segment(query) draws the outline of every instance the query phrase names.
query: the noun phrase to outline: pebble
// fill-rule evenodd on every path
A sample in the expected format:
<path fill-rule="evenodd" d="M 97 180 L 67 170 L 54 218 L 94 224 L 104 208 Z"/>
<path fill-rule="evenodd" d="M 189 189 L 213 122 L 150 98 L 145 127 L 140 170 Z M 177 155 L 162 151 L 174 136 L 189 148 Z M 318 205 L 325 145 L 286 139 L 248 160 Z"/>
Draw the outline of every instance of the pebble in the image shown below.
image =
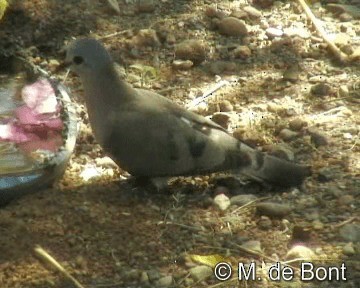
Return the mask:
<path fill-rule="evenodd" d="M 271 39 L 275 38 L 276 37 L 280 37 L 285 33 L 280 29 L 272 27 L 268 27 L 270 28 L 267 28 L 265 32 L 267 36 Z"/>
<path fill-rule="evenodd" d="M 347 85 L 341 85 L 339 88 L 338 93 L 340 97 L 348 97 L 349 95 L 349 89 Z"/>
<path fill-rule="evenodd" d="M 241 45 L 234 49 L 231 53 L 232 56 L 237 59 L 246 59 L 250 57 L 252 53 L 249 47 L 244 45 Z"/>
<path fill-rule="evenodd" d="M 320 83 L 313 85 L 310 90 L 312 95 L 317 96 L 325 96 L 329 95 L 330 91 L 331 91 L 331 87 L 327 84 L 323 83 Z"/>
<path fill-rule="evenodd" d="M 290 214 L 292 210 L 292 209 L 289 205 L 269 202 L 261 202 L 263 203 L 258 203 L 256 206 L 257 213 L 270 217 L 282 218 Z"/>
<path fill-rule="evenodd" d="M 315 220 L 312 222 L 312 226 L 314 230 L 322 230 L 324 228 L 324 224 L 319 220 Z"/>
<path fill-rule="evenodd" d="M 344 255 L 351 256 L 355 254 L 356 253 L 354 248 L 353 243 L 349 242 L 351 243 L 348 243 L 344 246 L 342 250 Z"/>
<path fill-rule="evenodd" d="M 318 180 L 321 182 L 326 182 L 330 181 L 334 179 L 337 172 L 336 172 L 332 169 L 328 167 L 324 167 L 320 169 L 319 168 L 318 175 Z"/>
<path fill-rule="evenodd" d="M 300 68 L 298 64 L 294 64 L 292 65 L 291 65 L 284 71 L 283 76 L 283 80 L 293 82 L 291 83 L 295 83 L 297 81 L 298 81 L 300 73 Z"/>
<path fill-rule="evenodd" d="M 260 229 L 265 230 L 269 230 L 272 226 L 272 222 L 270 218 L 266 216 L 261 216 L 261 217 L 257 224 L 258 225 Z"/>
<path fill-rule="evenodd" d="M 219 22 L 218 26 L 220 33 L 229 36 L 233 36 L 237 37 L 241 36 L 245 36 L 248 34 L 248 30 L 246 25 L 245 22 L 234 17 L 226 17 Z"/>
<path fill-rule="evenodd" d="M 251 194 L 243 194 L 241 195 L 237 195 L 230 198 L 230 201 L 231 205 L 242 206 L 248 204 L 248 203 L 253 201 L 257 199 L 257 198 L 255 195 Z"/>
<path fill-rule="evenodd" d="M 101 158 L 97 158 L 96 157 L 95 162 L 97 166 L 101 166 L 105 168 L 115 168 L 119 167 L 117 165 L 110 157 L 106 156 Z"/>
<path fill-rule="evenodd" d="M 149 277 L 146 271 L 142 271 L 144 272 L 141 272 L 140 278 L 140 282 L 144 284 L 148 284 L 149 282 Z"/>
<path fill-rule="evenodd" d="M 250 18 L 256 19 L 261 17 L 262 15 L 261 11 L 260 11 L 257 9 L 251 6 L 245 6 L 244 8 L 243 6 L 243 11 L 244 11 L 248 14 Z"/>
<path fill-rule="evenodd" d="M 231 203 L 229 198 L 224 194 L 219 194 L 215 196 L 213 202 L 214 204 L 219 210 L 224 211 L 229 207 Z"/>
<path fill-rule="evenodd" d="M 251 240 L 247 241 L 241 245 L 242 248 L 253 251 L 262 253 L 263 252 L 261 246 L 261 242 L 257 240 Z"/>
<path fill-rule="evenodd" d="M 286 129 L 282 129 L 279 134 L 279 137 L 285 141 L 290 141 L 298 137 L 299 135 L 298 133 L 289 129 L 285 128 Z"/>
<path fill-rule="evenodd" d="M 351 242 L 360 242 L 360 224 L 356 223 L 349 223 L 351 224 L 346 224 L 342 227 L 339 229 L 339 233 L 343 240 Z"/>
<path fill-rule="evenodd" d="M 280 113 L 286 109 L 282 106 L 278 104 L 271 102 L 267 104 L 267 109 L 269 112 L 276 113 Z"/>
<path fill-rule="evenodd" d="M 170 287 L 173 283 L 173 277 L 170 275 L 163 277 L 159 279 L 155 282 L 155 286 L 158 287 Z"/>
<path fill-rule="evenodd" d="M 341 206 L 346 205 L 344 206 L 348 206 L 354 203 L 354 196 L 350 195 L 342 195 L 338 200 L 338 204 Z"/>
<path fill-rule="evenodd" d="M 211 119 L 216 123 L 223 127 L 223 128 L 227 129 L 230 123 L 231 116 L 228 113 L 224 112 L 218 112 L 213 114 Z"/>
<path fill-rule="evenodd" d="M 212 268 L 208 266 L 204 265 L 200 265 L 192 268 L 189 271 L 191 276 L 195 281 L 199 282 L 204 280 L 212 276 L 213 272 Z"/>
<path fill-rule="evenodd" d="M 328 141 L 326 136 L 318 130 L 316 128 L 310 127 L 312 128 L 308 128 L 307 132 L 309 133 L 311 138 L 311 142 L 314 143 L 315 147 L 325 146 L 328 145 Z"/>
<path fill-rule="evenodd" d="M 306 260 L 310 260 L 314 258 L 315 257 L 315 253 L 309 248 L 305 246 L 300 245 L 296 245 L 289 250 L 286 255 L 286 259 L 293 259 L 302 258 Z"/>
<path fill-rule="evenodd" d="M 227 73 L 231 72 L 231 73 L 235 72 L 237 68 L 236 63 L 228 61 L 215 61 L 211 63 L 209 68 L 209 72 L 215 75 L 218 75 L 223 73 Z"/>
<path fill-rule="evenodd" d="M 234 108 L 230 101 L 226 100 L 225 100 L 221 102 L 220 102 L 219 106 L 220 108 L 220 112 L 230 112 L 234 110 Z"/>
<path fill-rule="evenodd" d="M 137 12 L 142 13 L 150 13 L 154 12 L 156 7 L 155 2 L 154 0 L 138 0 L 137 7 Z"/>
<path fill-rule="evenodd" d="M 303 128 L 307 126 L 309 124 L 306 121 L 299 118 L 297 118 L 289 122 L 289 128 L 294 131 L 299 131 Z"/>
<path fill-rule="evenodd" d="M 275 1 L 276 0 L 253 0 L 253 4 L 262 8 L 268 8 L 272 6 Z"/>
<path fill-rule="evenodd" d="M 172 66 L 174 69 L 181 70 L 187 70 L 191 69 L 191 66 L 192 68 L 194 64 L 193 63 L 191 60 L 174 60 L 172 64 Z"/>
<path fill-rule="evenodd" d="M 156 47 L 160 46 L 160 42 L 157 35 L 156 31 L 152 29 L 141 29 L 132 39 L 131 41 L 133 45 L 139 48 L 142 48 L 146 46 L 152 47 Z"/>
<path fill-rule="evenodd" d="M 204 61 L 206 57 L 207 53 L 207 49 L 205 44 L 201 41 L 200 40 L 190 39 L 191 40 L 186 40 L 180 43 L 175 46 L 175 55 L 177 59 L 188 60 L 192 61 L 195 65 L 197 65 Z"/>

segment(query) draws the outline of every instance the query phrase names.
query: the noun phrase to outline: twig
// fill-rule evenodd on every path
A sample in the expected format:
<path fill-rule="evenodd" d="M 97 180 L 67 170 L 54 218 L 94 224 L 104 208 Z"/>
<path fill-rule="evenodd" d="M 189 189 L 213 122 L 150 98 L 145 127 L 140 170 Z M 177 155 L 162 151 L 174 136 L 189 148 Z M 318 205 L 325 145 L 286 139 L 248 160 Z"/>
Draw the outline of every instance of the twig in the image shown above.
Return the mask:
<path fill-rule="evenodd" d="M 349 57 L 344 53 L 332 42 L 323 28 L 320 22 L 315 16 L 304 0 L 298 0 L 299 3 L 302 7 L 307 16 L 311 21 L 313 24 L 319 36 L 322 37 L 324 41 L 328 44 L 329 48 L 334 55 L 342 62 L 344 63 L 349 61 Z"/>
<path fill-rule="evenodd" d="M 96 38 L 99 40 L 107 39 L 113 37 L 127 33 L 130 30 L 122 30 L 124 31 L 120 31 L 113 33 L 103 36 Z"/>
<path fill-rule="evenodd" d="M 84 286 L 77 281 L 74 277 L 70 275 L 70 273 L 66 271 L 64 267 L 62 267 L 60 263 L 56 260 L 40 246 L 36 246 L 34 249 L 35 254 L 40 257 L 43 261 L 49 264 L 57 271 L 61 274 L 67 279 L 71 281 L 77 288 L 85 288 Z"/>
<path fill-rule="evenodd" d="M 265 200 L 272 198 L 273 197 L 267 196 L 269 197 L 264 197 L 256 199 L 247 203 L 244 205 L 237 208 L 230 213 L 233 214 L 234 214 L 240 210 L 241 210 L 257 202 Z"/>
<path fill-rule="evenodd" d="M 332 226 L 334 229 L 339 228 L 345 225 L 354 221 L 355 219 L 356 221 L 356 217 L 350 217 L 350 218 L 344 221 L 339 223 Z"/>
<path fill-rule="evenodd" d="M 187 109 L 191 109 L 195 107 L 205 100 L 207 98 L 211 96 L 214 96 L 214 92 L 221 88 L 221 87 L 225 86 L 229 84 L 229 81 L 223 80 L 221 81 L 220 81 L 213 87 L 209 90 L 207 91 L 201 96 L 197 98 L 192 101 L 187 105 L 186 106 Z"/>

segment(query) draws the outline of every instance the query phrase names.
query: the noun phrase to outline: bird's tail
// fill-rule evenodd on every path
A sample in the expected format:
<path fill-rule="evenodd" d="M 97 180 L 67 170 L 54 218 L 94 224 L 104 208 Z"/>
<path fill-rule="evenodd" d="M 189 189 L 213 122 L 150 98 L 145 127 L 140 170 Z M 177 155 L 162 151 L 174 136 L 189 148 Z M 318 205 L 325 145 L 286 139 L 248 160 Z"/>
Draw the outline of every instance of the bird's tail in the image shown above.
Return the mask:
<path fill-rule="evenodd" d="M 292 187 L 299 186 L 304 182 L 305 178 L 311 175 L 311 171 L 310 167 L 296 164 L 271 155 L 265 154 L 259 151 L 255 151 L 249 147 L 248 156 L 249 154 L 251 158 L 251 164 L 240 172 L 250 177 L 278 186 L 287 187 Z"/>

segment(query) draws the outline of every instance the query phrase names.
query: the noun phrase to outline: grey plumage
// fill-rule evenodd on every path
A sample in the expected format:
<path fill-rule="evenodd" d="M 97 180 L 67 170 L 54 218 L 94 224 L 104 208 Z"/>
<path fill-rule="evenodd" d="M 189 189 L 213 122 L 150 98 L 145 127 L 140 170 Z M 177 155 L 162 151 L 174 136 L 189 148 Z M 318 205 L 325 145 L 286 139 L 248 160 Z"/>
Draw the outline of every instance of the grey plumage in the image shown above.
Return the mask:
<path fill-rule="evenodd" d="M 84 89 L 85 99 L 91 125 L 96 139 L 103 148 L 119 166 L 135 176 L 155 177 L 180 176 L 203 174 L 220 171 L 232 170 L 246 174 L 254 178 L 282 186 L 295 186 L 301 184 L 309 172 L 308 168 L 273 157 L 254 150 L 231 136 L 219 125 L 201 116 L 191 112 L 177 105 L 161 95 L 145 90 L 133 88 L 119 77 L 110 56 L 102 45 L 94 39 L 82 39 L 72 42 L 67 51 L 66 62 L 70 64 L 73 71 L 80 76 Z"/>

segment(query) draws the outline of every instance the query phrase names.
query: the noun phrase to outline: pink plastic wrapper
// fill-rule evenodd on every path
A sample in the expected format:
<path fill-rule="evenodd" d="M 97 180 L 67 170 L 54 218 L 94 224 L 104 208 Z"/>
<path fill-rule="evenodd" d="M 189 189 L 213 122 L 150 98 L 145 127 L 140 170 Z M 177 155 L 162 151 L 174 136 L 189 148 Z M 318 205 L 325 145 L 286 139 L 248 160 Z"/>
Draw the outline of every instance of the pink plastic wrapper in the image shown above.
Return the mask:
<path fill-rule="evenodd" d="M 6 119 L 0 126 L 0 140 L 13 142 L 17 144 L 20 148 L 26 152 L 31 152 L 40 149 L 54 152 L 63 145 L 61 133 L 63 128 L 63 123 L 60 117 L 60 106 L 57 101 L 55 91 L 47 79 L 41 79 L 33 83 L 24 87 L 21 92 L 22 98 L 25 104 L 15 109 L 14 113 L 14 117 Z"/>

